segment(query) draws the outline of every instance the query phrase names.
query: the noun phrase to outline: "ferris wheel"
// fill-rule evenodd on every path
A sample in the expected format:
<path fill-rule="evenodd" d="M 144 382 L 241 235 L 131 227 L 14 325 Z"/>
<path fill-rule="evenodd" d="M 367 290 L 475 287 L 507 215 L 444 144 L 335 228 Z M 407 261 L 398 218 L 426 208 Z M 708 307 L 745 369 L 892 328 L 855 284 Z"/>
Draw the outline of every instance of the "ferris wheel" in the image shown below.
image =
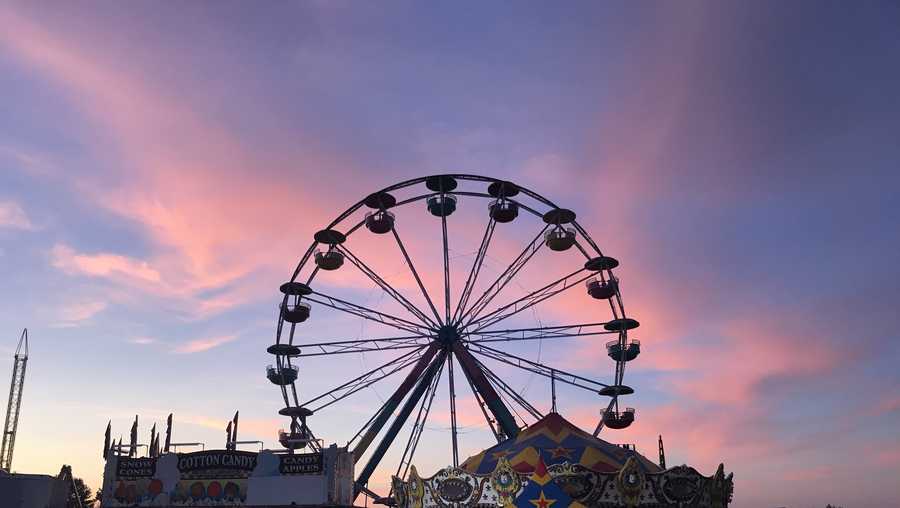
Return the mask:
<path fill-rule="evenodd" d="M 275 356 L 275 363 L 267 368 L 267 378 L 280 389 L 285 405 L 278 413 L 290 419 L 289 429 L 280 433 L 279 441 L 289 451 L 305 448 L 318 450 L 321 446 L 307 423 L 311 416 L 395 375 L 401 382 L 348 442 L 357 463 L 367 457 L 355 480 L 357 493 L 364 488 L 407 422 L 416 413 L 397 471 L 405 475 L 422 435 L 444 369 L 448 372 L 452 465 L 459 466 L 456 381 L 468 384 L 489 428 L 498 442 L 518 435 L 524 424 L 522 412 L 538 419 L 543 414 L 495 370 L 513 368 L 550 379 L 553 384 L 561 383 L 606 397 L 595 435 L 603 428 L 622 429 L 634 422 L 634 409 L 620 406 L 619 397 L 633 393 L 633 389 L 623 384 L 625 365 L 640 353 L 640 342 L 628 339 L 628 332 L 640 324 L 625 314 L 618 278 L 612 274 L 619 261 L 604 254 L 576 219 L 575 213 L 532 191 L 511 182 L 482 176 L 457 174 L 422 177 L 398 183 L 371 194 L 347 209 L 319 232 L 301 258 L 289 281 L 282 285 L 275 344 L 266 349 Z M 515 345 L 531 341 L 564 341 L 571 338 L 612 335 L 604 346 L 615 366 L 611 382 L 605 383 L 510 352 Z M 300 360 L 311 362 L 337 355 L 373 353 L 396 355 L 389 360 L 318 395 L 301 398 L 297 385 Z M 583 288 L 586 305 L 593 303 L 603 318 L 582 322 L 507 328 L 526 311 L 532 311 L 572 288 Z M 483 211 L 484 231 L 470 267 L 463 271 L 450 269 L 453 240 L 447 230 L 458 209 L 471 206 Z M 329 293 L 325 279 L 336 270 L 358 270 L 398 311 L 390 311 Z M 372 325 L 364 337 L 323 341 L 309 339 L 302 329 L 324 311 L 342 313 Z M 365 259 L 367 253 L 357 250 L 350 238 L 362 235 L 382 236 L 378 253 L 396 253 L 410 282 L 398 290 Z M 527 230 L 530 241 L 496 276 L 488 276 L 484 267 L 492 241 L 512 222 Z M 540 256 L 557 256 L 572 249 L 581 253 L 576 264 L 563 263 L 563 273 L 530 290 L 514 284 L 528 263 Z M 429 292 L 424 276 L 434 273 L 413 262 L 416 242 L 436 242 L 440 238 L 442 290 Z M 431 215 L 430 221 L 440 224 L 440 231 L 409 235 L 403 227 L 408 214 Z M 462 371 L 464 380 L 453 380 L 455 370 Z M 542 274 L 558 263 L 545 263 Z"/>

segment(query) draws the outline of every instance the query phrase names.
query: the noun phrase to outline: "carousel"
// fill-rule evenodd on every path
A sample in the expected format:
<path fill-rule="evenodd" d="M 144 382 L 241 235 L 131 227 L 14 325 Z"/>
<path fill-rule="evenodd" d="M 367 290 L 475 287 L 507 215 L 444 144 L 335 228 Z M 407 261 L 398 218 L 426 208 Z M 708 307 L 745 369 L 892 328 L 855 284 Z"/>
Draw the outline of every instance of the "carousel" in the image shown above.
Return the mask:
<path fill-rule="evenodd" d="M 513 506 L 529 508 L 580 506 L 609 508 L 625 506 L 670 507 L 726 507 L 730 499 L 732 476 L 725 477 L 723 464 L 712 477 L 704 477 L 692 468 L 683 465 L 666 470 L 629 447 L 611 444 L 581 430 L 556 413 L 551 413 L 529 426 L 516 438 L 507 440 L 468 459 L 459 467 L 448 467 L 424 479 L 413 466 L 406 480 L 394 476 L 393 489 L 397 505 L 404 508 Z"/>

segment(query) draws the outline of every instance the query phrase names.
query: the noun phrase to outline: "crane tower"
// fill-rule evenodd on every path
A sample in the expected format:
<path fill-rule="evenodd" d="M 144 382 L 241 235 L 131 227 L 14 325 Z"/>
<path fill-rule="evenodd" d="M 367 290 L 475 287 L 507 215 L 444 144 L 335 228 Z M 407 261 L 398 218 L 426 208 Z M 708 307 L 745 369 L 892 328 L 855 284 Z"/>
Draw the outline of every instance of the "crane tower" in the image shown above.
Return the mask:
<path fill-rule="evenodd" d="M 28 334 L 26 328 L 22 333 L 14 358 L 14 363 L 7 412 L 3 434 L 2 447 L 0 451 L 0 470 L 11 471 L 11 467 L 17 427 L 19 416 L 27 362 L 28 358 Z"/>

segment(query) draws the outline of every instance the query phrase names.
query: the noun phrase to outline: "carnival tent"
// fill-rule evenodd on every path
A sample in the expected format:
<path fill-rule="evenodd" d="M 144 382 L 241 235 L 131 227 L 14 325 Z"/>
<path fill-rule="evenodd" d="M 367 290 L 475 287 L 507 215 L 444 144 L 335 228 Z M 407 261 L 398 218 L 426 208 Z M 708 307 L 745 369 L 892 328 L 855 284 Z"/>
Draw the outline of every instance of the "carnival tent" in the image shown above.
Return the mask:
<path fill-rule="evenodd" d="M 557 413 L 550 413 L 524 430 L 515 438 L 506 440 L 467 459 L 460 467 L 468 472 L 476 474 L 489 474 L 496 468 L 499 458 L 506 458 L 518 473 L 533 473 L 541 459 L 548 466 L 567 462 L 580 464 L 594 471 L 601 472 L 612 472 L 620 469 L 629 457 L 635 457 L 641 469 L 645 472 L 660 472 L 659 466 L 635 451 L 602 440 L 580 429 Z"/>

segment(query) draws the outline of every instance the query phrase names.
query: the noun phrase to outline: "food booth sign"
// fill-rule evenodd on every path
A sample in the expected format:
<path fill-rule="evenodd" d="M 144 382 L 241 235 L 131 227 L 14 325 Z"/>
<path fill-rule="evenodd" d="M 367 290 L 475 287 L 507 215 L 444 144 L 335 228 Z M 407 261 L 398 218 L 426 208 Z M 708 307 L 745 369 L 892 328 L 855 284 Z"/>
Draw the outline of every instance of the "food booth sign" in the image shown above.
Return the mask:
<path fill-rule="evenodd" d="M 279 472 L 284 475 L 307 474 L 322 474 L 323 470 L 323 453 L 308 453 L 306 454 L 288 454 L 279 456 Z"/>
<path fill-rule="evenodd" d="M 224 470 L 242 471 L 248 473 L 253 471 L 257 463 L 257 454 L 251 452 L 214 450 L 216 451 L 203 451 L 190 453 L 178 454 L 178 470 L 182 473 L 189 473 Z"/>
<path fill-rule="evenodd" d="M 131 458 L 119 457 L 116 467 L 116 474 L 118 478 L 146 478 L 153 477 L 156 472 L 156 458 Z"/>

